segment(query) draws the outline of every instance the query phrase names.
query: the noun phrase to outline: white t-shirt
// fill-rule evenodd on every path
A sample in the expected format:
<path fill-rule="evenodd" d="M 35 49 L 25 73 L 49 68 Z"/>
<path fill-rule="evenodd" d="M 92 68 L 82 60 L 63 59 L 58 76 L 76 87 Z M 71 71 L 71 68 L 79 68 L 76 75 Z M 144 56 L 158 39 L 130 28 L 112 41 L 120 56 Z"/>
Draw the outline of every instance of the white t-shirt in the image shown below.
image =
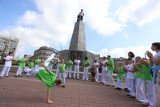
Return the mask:
<path fill-rule="evenodd" d="M 99 63 L 98 62 L 94 62 L 93 65 L 95 67 L 99 66 Z"/>
<path fill-rule="evenodd" d="M 153 59 L 158 59 L 160 56 L 160 51 L 159 51 L 154 55 Z M 154 65 L 155 65 L 155 64 L 154 63 Z"/>
<path fill-rule="evenodd" d="M 156 59 L 159 57 L 160 57 L 160 51 L 158 51 L 154 56 L 153 58 Z"/>
<path fill-rule="evenodd" d="M 102 63 L 102 71 L 107 70 L 107 66 L 105 65 L 107 61 L 105 60 L 104 60 L 100 63 Z"/>
<path fill-rule="evenodd" d="M 75 65 L 78 66 L 80 65 L 81 61 L 76 59 L 77 60 L 74 60 Z"/>
<path fill-rule="evenodd" d="M 127 72 L 127 79 L 135 79 L 134 73 L 132 72 Z M 132 64 L 128 64 L 127 67 L 128 70 L 133 70 L 134 69 L 133 62 Z"/>
<path fill-rule="evenodd" d="M 11 59 L 13 59 L 13 56 L 9 56 L 9 54 L 5 59 L 5 65 L 3 66 L 11 67 L 12 63 Z M 6 61 L 9 60 L 11 61 Z"/>

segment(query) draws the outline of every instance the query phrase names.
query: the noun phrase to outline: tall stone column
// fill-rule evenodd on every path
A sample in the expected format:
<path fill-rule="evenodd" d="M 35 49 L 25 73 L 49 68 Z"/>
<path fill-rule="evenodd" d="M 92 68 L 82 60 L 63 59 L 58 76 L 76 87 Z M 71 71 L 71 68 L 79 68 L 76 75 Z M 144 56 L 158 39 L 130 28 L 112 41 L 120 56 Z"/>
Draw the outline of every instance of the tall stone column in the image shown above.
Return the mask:
<path fill-rule="evenodd" d="M 86 51 L 86 42 L 85 38 L 84 23 L 81 21 L 79 21 L 75 23 L 75 25 L 71 40 L 69 50 L 76 51 Z"/>

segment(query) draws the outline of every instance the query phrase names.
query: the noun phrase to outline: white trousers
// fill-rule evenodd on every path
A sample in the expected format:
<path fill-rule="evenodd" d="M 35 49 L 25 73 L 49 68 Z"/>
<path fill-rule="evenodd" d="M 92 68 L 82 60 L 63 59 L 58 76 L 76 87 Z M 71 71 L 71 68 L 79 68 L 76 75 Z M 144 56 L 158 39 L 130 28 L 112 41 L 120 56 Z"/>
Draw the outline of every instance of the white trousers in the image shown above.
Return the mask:
<path fill-rule="evenodd" d="M 147 98 L 148 101 L 151 106 L 155 106 L 156 104 L 155 90 L 154 85 L 154 81 L 149 80 L 145 80 L 146 84 L 146 93 L 148 97 Z"/>
<path fill-rule="evenodd" d="M 16 76 L 20 75 L 21 76 L 23 68 L 24 67 L 18 67 L 18 69 L 16 73 Z"/>
<path fill-rule="evenodd" d="M 144 80 L 140 79 L 136 79 L 136 96 L 137 100 L 143 100 L 145 102 L 148 100 L 146 99 L 143 89 L 144 91 Z"/>
<path fill-rule="evenodd" d="M 58 77 L 59 74 L 59 66 L 57 64 L 56 74 L 58 78 L 59 76 Z"/>
<path fill-rule="evenodd" d="M 99 70 L 100 69 L 96 68 L 96 74 L 95 78 L 98 83 L 99 77 Z"/>
<path fill-rule="evenodd" d="M 102 68 L 101 78 L 101 82 L 105 84 L 106 84 L 106 73 L 107 71 L 103 69 Z"/>
<path fill-rule="evenodd" d="M 135 79 L 128 79 L 128 81 L 130 85 L 130 93 L 128 93 L 132 96 L 135 96 Z"/>
<path fill-rule="evenodd" d="M 113 77 L 112 78 L 113 71 L 107 71 L 107 76 L 108 84 L 112 86 L 116 85 L 115 84 Z"/>
<path fill-rule="evenodd" d="M 157 85 L 159 95 L 160 93 L 160 69 L 158 72 L 158 77 L 157 80 L 158 78 L 157 82 L 158 80 Z M 160 99 L 159 100 L 160 102 Z"/>
<path fill-rule="evenodd" d="M 127 77 L 127 73 L 125 73 L 124 76 L 125 88 L 129 89 L 129 83 Z"/>
<path fill-rule="evenodd" d="M 82 80 L 88 80 L 88 67 L 84 67 L 83 76 Z"/>
<path fill-rule="evenodd" d="M 119 78 L 117 78 L 117 86 L 118 88 L 122 88 L 122 80 Z"/>
<path fill-rule="evenodd" d="M 24 72 L 26 72 L 26 75 L 28 76 L 32 75 L 31 74 L 32 69 L 27 67 L 25 67 Z"/>
<path fill-rule="evenodd" d="M 9 66 L 4 66 L 2 71 L 0 75 L 0 77 L 3 77 L 5 75 L 6 76 L 10 76 L 8 75 L 11 67 Z"/>
<path fill-rule="evenodd" d="M 65 72 L 63 73 L 59 73 L 58 78 L 62 80 L 62 85 L 66 85 L 65 84 L 66 73 Z"/>
<path fill-rule="evenodd" d="M 66 68 L 66 77 L 67 77 L 71 78 L 71 74 L 72 68 Z"/>
<path fill-rule="evenodd" d="M 74 70 L 74 78 L 78 77 L 76 78 L 79 79 L 79 66 L 77 65 L 75 65 Z M 77 73 L 77 77 L 76 75 Z"/>
<path fill-rule="evenodd" d="M 53 66 L 54 65 L 50 65 L 49 64 L 48 69 L 52 71 L 53 69 L 52 70 Z"/>

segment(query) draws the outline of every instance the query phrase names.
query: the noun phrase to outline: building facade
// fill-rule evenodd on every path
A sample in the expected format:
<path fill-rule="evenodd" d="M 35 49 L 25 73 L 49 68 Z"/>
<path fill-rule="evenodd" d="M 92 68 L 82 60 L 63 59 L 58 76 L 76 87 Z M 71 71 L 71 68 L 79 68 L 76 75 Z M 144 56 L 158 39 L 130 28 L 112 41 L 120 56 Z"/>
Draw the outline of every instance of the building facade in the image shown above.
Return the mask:
<path fill-rule="evenodd" d="M 43 46 L 38 49 L 39 50 L 34 51 L 34 55 L 33 58 L 40 58 L 42 61 L 43 62 L 52 54 L 54 53 L 59 54 L 59 52 L 53 48 L 45 46 Z"/>
<path fill-rule="evenodd" d="M 9 52 L 13 52 L 14 55 L 15 53 L 16 52 L 19 40 L 18 39 L 14 37 L 10 37 L 2 35 L 0 35 L 0 48 L 1 54 L 4 54 L 5 55 L 9 53 Z"/>

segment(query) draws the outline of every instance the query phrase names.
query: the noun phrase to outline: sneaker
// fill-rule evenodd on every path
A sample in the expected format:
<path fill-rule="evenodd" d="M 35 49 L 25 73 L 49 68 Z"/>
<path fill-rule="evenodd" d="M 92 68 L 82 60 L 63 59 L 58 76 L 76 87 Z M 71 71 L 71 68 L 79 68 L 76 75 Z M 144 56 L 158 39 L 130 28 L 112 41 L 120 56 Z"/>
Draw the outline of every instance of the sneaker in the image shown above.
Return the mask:
<path fill-rule="evenodd" d="M 146 100 L 138 100 L 137 98 L 138 101 L 142 103 L 146 103 Z"/>
<path fill-rule="evenodd" d="M 114 88 L 118 90 L 121 88 L 117 87 L 118 88 Z"/>
<path fill-rule="evenodd" d="M 148 103 L 144 103 L 141 105 L 146 106 L 147 106 L 147 107 L 151 105 Z"/>
<path fill-rule="evenodd" d="M 18 75 L 15 75 L 15 77 L 18 77 Z"/>
<path fill-rule="evenodd" d="M 128 88 L 124 88 L 124 90 L 128 90 Z"/>
<path fill-rule="evenodd" d="M 132 95 L 129 94 L 125 95 L 130 97 Z"/>
<path fill-rule="evenodd" d="M 63 88 L 65 88 L 65 85 L 62 85 Z"/>
<path fill-rule="evenodd" d="M 129 98 L 137 98 L 134 96 L 129 96 Z"/>

